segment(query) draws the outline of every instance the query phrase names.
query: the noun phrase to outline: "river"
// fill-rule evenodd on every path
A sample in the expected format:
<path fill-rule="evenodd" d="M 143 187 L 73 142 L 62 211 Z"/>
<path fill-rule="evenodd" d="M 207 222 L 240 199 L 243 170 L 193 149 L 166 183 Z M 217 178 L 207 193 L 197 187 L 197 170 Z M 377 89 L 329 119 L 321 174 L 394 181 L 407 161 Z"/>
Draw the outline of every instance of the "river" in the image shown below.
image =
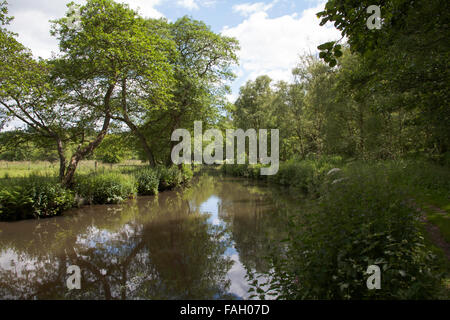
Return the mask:
<path fill-rule="evenodd" d="M 284 236 L 287 215 L 295 206 L 294 200 L 282 190 L 257 182 L 240 179 L 204 175 L 194 179 L 189 187 L 162 193 L 152 197 L 140 197 L 120 205 L 88 206 L 70 211 L 60 217 L 40 220 L 30 220 L 11 223 L 0 223 L 0 299 L 226 299 L 250 299 L 248 272 L 267 274 L 268 265 L 265 259 L 268 244 Z M 69 290 L 67 286 L 68 266 L 77 265 L 81 271 L 81 289 Z"/>

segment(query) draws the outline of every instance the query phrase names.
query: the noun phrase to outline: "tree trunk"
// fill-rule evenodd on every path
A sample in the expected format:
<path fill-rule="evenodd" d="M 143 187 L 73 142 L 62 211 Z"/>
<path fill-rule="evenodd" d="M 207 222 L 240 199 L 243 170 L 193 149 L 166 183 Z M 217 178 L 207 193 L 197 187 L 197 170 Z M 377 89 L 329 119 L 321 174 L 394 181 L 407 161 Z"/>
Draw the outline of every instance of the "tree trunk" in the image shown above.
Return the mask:
<path fill-rule="evenodd" d="M 132 131 L 138 138 L 143 148 L 150 165 L 150 166 L 154 167 L 156 166 L 156 162 L 155 158 L 146 138 L 139 130 L 128 118 L 128 116 L 126 116 L 126 118 L 124 114 L 125 119 L 125 122 Z"/>
<path fill-rule="evenodd" d="M 114 85 L 110 85 L 104 99 L 105 112 L 105 116 L 102 129 L 101 130 L 93 141 L 83 148 L 82 149 L 81 145 L 72 157 L 62 180 L 62 185 L 67 188 L 71 187 L 73 184 L 73 179 L 79 162 L 92 153 L 101 143 L 106 135 L 109 128 L 110 123 L 111 119 L 110 106 L 110 100 L 114 89 Z"/>
<path fill-rule="evenodd" d="M 64 177 L 66 169 L 66 159 L 64 153 L 64 148 L 62 140 L 58 137 L 56 138 L 57 142 L 57 149 L 60 161 L 59 174 L 59 178 L 60 182 L 63 182 Z"/>
<path fill-rule="evenodd" d="M 126 77 L 122 81 L 122 107 L 123 119 L 132 132 L 137 136 L 143 148 L 149 162 L 150 166 L 155 167 L 156 165 L 156 161 L 154 157 L 153 153 L 145 136 L 140 132 L 138 127 L 133 123 L 129 117 L 126 98 L 127 94 L 127 88 Z"/>
<path fill-rule="evenodd" d="M 171 141 L 170 144 L 170 150 L 167 161 L 167 165 L 170 166 L 174 163 L 172 163 L 171 152 L 178 142 L 174 141 Z M 172 132 L 174 132 L 179 127 L 181 120 L 181 114 L 177 114 L 179 115 L 176 115 L 174 120 L 174 124 L 172 127 Z M 183 166 L 181 165 L 177 166 L 180 168 Z"/>

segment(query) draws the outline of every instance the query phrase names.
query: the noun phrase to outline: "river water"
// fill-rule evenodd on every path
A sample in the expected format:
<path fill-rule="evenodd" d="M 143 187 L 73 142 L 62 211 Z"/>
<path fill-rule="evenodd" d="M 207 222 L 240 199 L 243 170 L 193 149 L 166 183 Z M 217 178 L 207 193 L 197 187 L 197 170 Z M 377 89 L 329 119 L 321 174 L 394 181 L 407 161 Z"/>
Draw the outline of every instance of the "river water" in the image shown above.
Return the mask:
<path fill-rule="evenodd" d="M 89 206 L 67 212 L 64 216 L 41 220 L 30 220 L 11 223 L 0 223 L 0 299 L 214 299 L 250 299 L 248 273 L 253 272 L 266 275 L 270 270 L 265 258 L 270 243 L 283 237 L 286 226 L 286 217 L 295 206 L 295 201 L 282 190 L 248 180 L 205 175 L 197 178 L 187 188 L 161 193 L 155 197 L 141 197 L 121 205 Z M 68 266 L 77 265 L 81 271 L 81 289 L 69 290 L 67 286 Z"/>

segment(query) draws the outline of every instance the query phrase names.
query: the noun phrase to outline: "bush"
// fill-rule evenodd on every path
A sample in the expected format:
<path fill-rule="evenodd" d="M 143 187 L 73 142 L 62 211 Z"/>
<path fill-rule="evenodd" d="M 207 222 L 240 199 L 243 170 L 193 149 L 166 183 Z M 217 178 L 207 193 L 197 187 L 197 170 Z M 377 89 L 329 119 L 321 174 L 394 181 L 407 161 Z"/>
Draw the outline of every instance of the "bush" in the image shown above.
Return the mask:
<path fill-rule="evenodd" d="M 77 177 L 75 181 L 75 191 L 90 204 L 113 204 L 122 202 L 127 199 L 136 195 L 137 191 L 136 182 L 134 176 L 117 173 L 105 173 L 88 176 Z"/>
<path fill-rule="evenodd" d="M 159 188 L 161 191 L 171 189 L 176 187 L 180 185 L 183 181 L 183 175 L 179 169 L 175 166 L 168 168 L 161 166 L 160 165 L 157 169 L 159 180 Z"/>
<path fill-rule="evenodd" d="M 223 165 L 221 169 L 224 174 L 235 176 L 246 177 L 263 180 L 266 179 L 270 182 L 284 186 L 297 188 L 304 193 L 309 193 L 317 196 L 321 185 L 325 179 L 328 171 L 343 164 L 341 157 L 324 157 L 324 158 L 305 160 L 300 161 L 296 160 L 281 163 L 278 173 L 276 175 L 266 176 L 262 176 L 260 171 L 263 165 L 259 164 L 254 165 L 242 164 L 241 165 L 227 164 Z"/>
<path fill-rule="evenodd" d="M 0 186 L 0 220 L 6 221 L 10 221 L 35 218 L 42 218 L 56 216 L 69 209 L 74 205 L 74 196 L 72 192 L 61 187 L 59 183 L 52 179 L 37 177 L 31 177 L 24 179 L 10 179 L 7 185 Z"/>
<path fill-rule="evenodd" d="M 158 173 L 154 170 L 150 168 L 147 168 L 139 170 L 135 173 L 137 184 L 137 191 L 139 195 L 154 195 L 158 194 L 159 182 L 159 178 Z"/>
<path fill-rule="evenodd" d="M 186 182 L 192 179 L 194 175 L 190 165 L 183 165 L 182 168 L 181 172 L 182 176 L 183 182 Z"/>
<path fill-rule="evenodd" d="M 258 179 L 263 179 L 267 177 L 265 176 L 261 176 L 260 173 L 260 168 L 263 166 L 259 164 L 254 165 L 244 164 L 224 164 L 221 169 L 222 173 L 238 177 L 246 177 Z"/>

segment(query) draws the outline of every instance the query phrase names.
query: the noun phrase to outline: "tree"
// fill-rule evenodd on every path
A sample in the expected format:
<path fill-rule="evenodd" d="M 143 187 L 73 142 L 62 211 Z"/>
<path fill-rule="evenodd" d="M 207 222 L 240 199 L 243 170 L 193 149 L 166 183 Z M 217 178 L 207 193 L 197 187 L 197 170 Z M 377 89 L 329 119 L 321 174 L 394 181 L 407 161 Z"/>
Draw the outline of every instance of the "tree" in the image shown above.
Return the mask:
<path fill-rule="evenodd" d="M 256 130 L 263 129 L 267 129 L 272 126 L 272 114 L 273 110 L 272 103 L 274 97 L 274 93 L 271 87 L 272 79 L 267 76 L 260 76 L 254 81 L 248 81 L 242 88 L 241 86 L 239 97 L 235 103 L 236 109 L 234 113 L 234 119 L 237 127 L 245 130 L 250 128 Z"/>
<path fill-rule="evenodd" d="M 448 1 L 442 0 L 419 1 L 397 0 L 369 1 L 329 0 L 324 11 L 317 14 L 322 18 L 322 25 L 329 21 L 334 22 L 336 26 L 347 39 L 352 52 L 360 54 L 371 71 L 372 89 L 392 98 L 381 106 L 386 110 L 391 110 L 392 105 L 402 105 L 400 112 L 406 114 L 410 119 L 409 124 L 423 140 L 416 139 L 415 150 L 424 149 L 439 156 L 448 152 L 450 141 L 448 126 L 450 118 L 448 82 L 450 78 L 448 63 L 450 45 L 448 41 L 449 31 Z M 342 53 L 340 45 L 336 42 L 329 42 L 319 46 L 321 57 L 334 66 Z M 369 30 L 366 25 L 368 15 L 366 11 L 369 5 L 379 5 L 381 9 L 382 26 L 380 30 Z"/>
<path fill-rule="evenodd" d="M 132 102 L 135 108 L 128 113 L 133 116 L 131 121 L 125 121 L 129 128 L 138 136 L 144 153 L 151 163 L 158 162 L 165 162 L 170 158 L 171 150 L 174 145 L 171 139 L 171 133 L 176 129 L 181 127 L 190 128 L 195 120 L 213 123 L 218 115 L 218 108 L 226 103 L 224 97 L 229 89 L 225 83 L 234 77 L 230 67 L 237 62 L 236 51 L 239 45 L 235 39 L 216 34 L 204 23 L 184 16 L 172 24 L 162 20 L 148 20 L 148 28 L 154 32 L 161 34 L 164 38 L 172 41 L 175 48 L 175 52 L 170 51 L 170 60 L 174 73 L 174 81 L 170 88 L 170 96 L 165 99 L 158 99 L 152 96 Z M 122 111 L 122 116 L 117 116 L 118 120 L 127 120 Z M 155 154 L 161 155 L 158 160 L 153 155 Z"/>
<path fill-rule="evenodd" d="M 59 38 L 62 55 L 56 62 L 59 72 L 59 79 L 68 94 L 70 103 L 86 106 L 103 119 L 100 131 L 92 141 L 81 146 L 71 158 L 68 168 L 68 181 L 72 177 L 79 161 L 91 153 L 101 142 L 107 133 L 111 121 L 116 110 L 122 110 L 124 115 L 128 116 L 129 101 L 152 95 L 164 96 L 168 89 L 171 77 L 171 67 L 165 53 L 161 48 L 167 46 L 166 41 L 156 34 L 148 32 L 146 20 L 140 17 L 126 5 L 116 3 L 110 0 L 91 0 L 84 6 L 80 7 L 81 19 L 81 28 L 69 28 L 66 22 L 68 17 L 55 21 L 53 32 Z"/>
<path fill-rule="evenodd" d="M 118 120 L 124 123 L 138 139 L 147 159 L 152 167 L 156 165 L 156 159 L 150 144 L 149 139 L 144 129 L 146 125 L 150 125 L 149 120 L 150 115 L 159 110 L 163 110 L 167 108 L 167 104 L 172 95 L 170 89 L 173 85 L 173 68 L 171 62 L 176 54 L 175 46 L 169 35 L 167 28 L 167 22 L 163 19 L 159 20 L 150 19 L 141 21 L 140 31 L 143 38 L 146 38 L 147 44 L 153 46 L 154 51 L 150 52 L 144 47 L 138 47 L 135 49 L 134 56 L 135 61 L 139 61 L 136 69 L 130 71 L 122 77 L 120 85 L 121 87 L 121 95 L 119 105 L 114 111 L 113 119 Z M 160 66 L 154 64 L 157 60 Z"/>
<path fill-rule="evenodd" d="M 1 85 L 0 94 L 0 102 L 6 114 L 20 120 L 41 136 L 55 141 L 60 159 L 60 179 L 64 186 L 70 186 L 79 162 L 89 156 L 100 144 L 108 132 L 114 111 L 120 108 L 127 108 L 126 102 L 129 95 L 139 91 L 149 92 L 153 94 L 164 95 L 171 75 L 171 68 L 164 53 L 160 50 L 161 44 L 164 40 L 153 34 L 149 34 L 145 20 L 127 6 L 108 0 L 89 0 L 86 5 L 78 7 L 80 17 L 76 25 L 67 23 L 73 18 L 74 11 L 70 9 L 65 17 L 53 22 L 52 34 L 59 38 L 61 53 L 57 58 L 47 61 L 34 59 L 30 51 L 17 42 L 12 35 L 2 32 L 2 56 L 0 76 Z M 77 144 L 76 148 L 67 161 L 68 144 Z M 73 9 L 74 3 L 68 5 Z"/>
<path fill-rule="evenodd" d="M 52 67 L 47 61 L 34 59 L 30 51 L 17 41 L 14 34 L 2 29 L 0 32 L 0 115 L 7 119 L 14 118 L 20 121 L 28 127 L 28 132 L 29 136 L 37 135 L 45 139 L 50 139 L 55 141 L 58 146 L 58 151 L 62 154 L 63 150 L 59 148 L 64 139 L 61 134 L 69 125 L 63 121 L 67 119 L 68 109 L 63 107 L 57 107 L 56 102 L 60 92 L 53 91 L 50 73 L 51 73 Z M 61 166 L 60 175 L 61 179 L 64 177 L 63 166 Z M 73 111 L 69 112 L 73 117 Z"/>
<path fill-rule="evenodd" d="M 130 147 L 130 139 L 128 135 L 120 134 L 109 134 L 105 138 L 100 145 L 95 151 L 95 159 L 99 159 L 105 163 L 111 163 L 109 164 L 119 163 L 132 157 L 133 151 Z"/>

